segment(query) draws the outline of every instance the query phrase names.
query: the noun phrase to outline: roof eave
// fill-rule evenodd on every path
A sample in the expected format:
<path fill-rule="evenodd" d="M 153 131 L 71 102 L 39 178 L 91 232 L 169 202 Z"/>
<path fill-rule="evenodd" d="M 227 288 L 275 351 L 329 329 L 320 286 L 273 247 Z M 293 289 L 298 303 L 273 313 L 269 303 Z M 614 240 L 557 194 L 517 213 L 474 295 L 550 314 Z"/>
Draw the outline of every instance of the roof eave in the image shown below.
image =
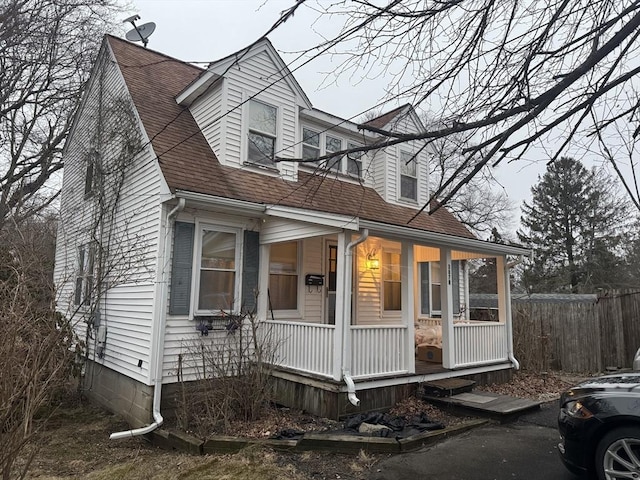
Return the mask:
<path fill-rule="evenodd" d="M 206 71 L 193 82 L 189 85 L 176 97 L 176 101 L 179 105 L 188 107 L 212 85 L 219 79 L 222 78 L 217 74 L 210 71 Z"/>
<path fill-rule="evenodd" d="M 488 255 L 506 255 L 527 256 L 531 256 L 531 251 L 525 248 L 516 246 L 493 243 L 473 238 L 462 237 L 449 234 L 428 231 L 414 228 L 394 225 L 368 220 L 360 219 L 360 228 L 368 228 L 371 233 L 428 244 L 440 245 L 461 251 L 480 253 Z"/>

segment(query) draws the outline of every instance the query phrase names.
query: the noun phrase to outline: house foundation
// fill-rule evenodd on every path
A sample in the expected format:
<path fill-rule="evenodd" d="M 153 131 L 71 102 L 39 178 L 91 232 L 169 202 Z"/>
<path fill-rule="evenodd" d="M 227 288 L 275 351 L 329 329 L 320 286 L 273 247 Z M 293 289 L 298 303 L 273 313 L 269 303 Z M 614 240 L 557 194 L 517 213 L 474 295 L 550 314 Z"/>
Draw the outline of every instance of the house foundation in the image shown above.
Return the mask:
<path fill-rule="evenodd" d="M 120 416 L 128 423 L 135 428 L 147 425 L 152 421 L 153 387 L 144 384 L 90 360 L 85 363 L 85 373 L 83 381 L 83 392 L 88 399 L 102 406 L 108 410 Z"/>

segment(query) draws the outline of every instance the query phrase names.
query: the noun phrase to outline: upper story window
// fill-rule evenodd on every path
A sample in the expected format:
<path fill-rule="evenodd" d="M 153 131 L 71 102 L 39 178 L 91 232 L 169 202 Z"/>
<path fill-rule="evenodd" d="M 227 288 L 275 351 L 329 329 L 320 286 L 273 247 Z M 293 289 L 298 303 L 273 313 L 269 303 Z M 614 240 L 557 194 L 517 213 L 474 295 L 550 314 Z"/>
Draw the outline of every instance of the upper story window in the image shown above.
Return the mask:
<path fill-rule="evenodd" d="M 274 160 L 277 136 L 277 121 L 278 111 L 276 107 L 253 99 L 249 101 L 249 120 L 248 143 L 248 153 L 247 162 L 268 166 L 276 165 Z"/>
<path fill-rule="evenodd" d="M 200 234 L 199 272 L 199 288 L 197 294 L 197 312 L 209 312 L 234 311 L 237 297 L 237 269 L 240 262 L 238 244 L 238 236 L 236 230 L 216 227 L 202 227 Z"/>
<path fill-rule="evenodd" d="M 342 141 L 340 138 L 334 137 L 330 135 L 326 135 L 325 140 L 325 148 L 326 154 L 342 150 Z M 343 156 L 337 156 L 331 158 L 327 160 L 327 167 L 338 172 L 343 171 L 342 160 Z"/>
<path fill-rule="evenodd" d="M 92 147 L 88 155 L 87 154 L 85 177 L 85 184 L 84 193 L 85 197 L 91 196 L 93 192 L 96 185 L 96 177 L 98 158 L 98 153 L 96 149 Z"/>
<path fill-rule="evenodd" d="M 269 294 L 270 308 L 274 310 L 296 310 L 298 306 L 298 244 L 296 241 L 273 244 L 270 249 L 269 284 Z"/>
<path fill-rule="evenodd" d="M 417 165 L 415 156 L 411 153 L 400 151 L 400 198 L 415 201 L 417 201 Z"/>
<path fill-rule="evenodd" d="M 362 160 L 363 152 L 355 152 L 349 154 L 347 158 L 347 172 L 352 175 L 360 177 L 362 176 Z M 349 142 L 347 146 L 348 150 L 349 149 L 357 148 L 361 146 L 355 143 Z"/>
<path fill-rule="evenodd" d="M 329 133 L 319 132 L 307 127 L 303 127 L 302 132 L 302 159 L 309 160 L 343 150 L 347 144 L 347 148 L 355 148 L 361 146 L 352 142 L 348 142 L 344 139 Z M 352 176 L 362 177 L 362 153 L 357 153 L 347 156 L 336 156 L 328 159 L 319 164 L 319 162 L 308 162 L 314 165 L 319 165 L 326 169 Z"/>
<path fill-rule="evenodd" d="M 303 130 L 303 151 L 302 155 L 303 159 L 312 159 L 320 157 L 320 134 L 313 130 L 305 127 Z"/>
<path fill-rule="evenodd" d="M 94 284 L 95 249 L 95 244 L 91 242 L 82 245 L 78 247 L 78 266 L 75 285 L 74 300 L 75 305 L 85 307 L 90 305 Z"/>

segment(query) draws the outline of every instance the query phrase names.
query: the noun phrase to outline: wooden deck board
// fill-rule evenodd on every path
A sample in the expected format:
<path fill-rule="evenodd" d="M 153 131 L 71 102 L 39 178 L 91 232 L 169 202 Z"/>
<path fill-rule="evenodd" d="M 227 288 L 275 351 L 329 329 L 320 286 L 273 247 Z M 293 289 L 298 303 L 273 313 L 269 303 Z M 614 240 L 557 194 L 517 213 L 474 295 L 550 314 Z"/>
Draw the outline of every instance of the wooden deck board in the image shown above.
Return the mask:
<path fill-rule="evenodd" d="M 531 410 L 539 408 L 541 402 L 480 391 L 474 391 L 471 393 L 464 393 L 448 397 L 441 397 L 429 396 L 424 398 L 435 404 L 467 410 L 494 418 L 503 419 L 524 413 Z"/>

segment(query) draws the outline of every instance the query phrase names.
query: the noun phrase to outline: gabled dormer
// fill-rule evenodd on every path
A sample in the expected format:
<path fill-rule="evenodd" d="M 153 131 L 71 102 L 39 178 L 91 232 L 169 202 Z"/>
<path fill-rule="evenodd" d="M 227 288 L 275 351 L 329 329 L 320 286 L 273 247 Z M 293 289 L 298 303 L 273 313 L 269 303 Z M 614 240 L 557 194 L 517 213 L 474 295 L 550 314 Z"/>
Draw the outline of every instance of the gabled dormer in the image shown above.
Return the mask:
<path fill-rule="evenodd" d="M 429 200 L 429 158 L 428 149 L 424 141 L 415 140 L 401 143 L 378 151 L 373 159 L 372 172 L 374 172 L 374 187 L 383 198 L 388 202 L 410 207 L 419 208 Z M 396 139 L 392 134 L 406 134 L 419 133 L 425 129 L 420 119 L 411 105 L 406 104 L 364 123 L 376 137 L 377 142 L 385 138 Z"/>
<path fill-rule="evenodd" d="M 275 162 L 275 158 L 299 158 L 299 126 L 298 113 L 300 109 L 311 109 L 311 103 L 283 61 L 267 39 L 213 63 L 197 79 L 177 96 L 176 100 L 180 105 L 187 106 L 216 156 L 223 165 L 251 170 L 296 181 L 298 165 L 294 162 Z"/>

